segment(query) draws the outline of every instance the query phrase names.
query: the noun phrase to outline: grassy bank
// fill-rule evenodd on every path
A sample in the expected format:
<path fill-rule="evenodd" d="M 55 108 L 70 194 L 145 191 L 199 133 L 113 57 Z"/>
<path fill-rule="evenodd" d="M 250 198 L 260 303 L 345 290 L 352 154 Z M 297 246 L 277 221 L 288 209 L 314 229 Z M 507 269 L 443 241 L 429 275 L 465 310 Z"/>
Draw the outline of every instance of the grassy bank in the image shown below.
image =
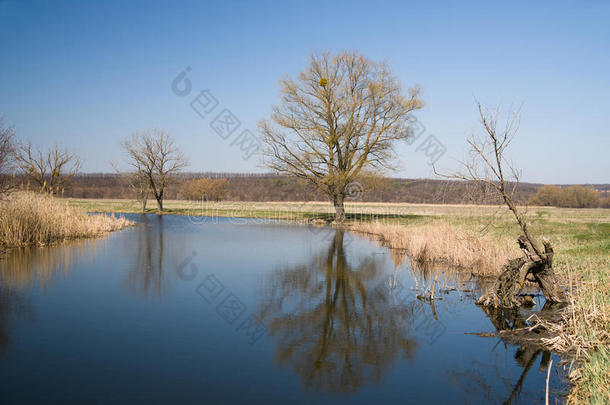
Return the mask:
<path fill-rule="evenodd" d="M 19 192 L 11 195 L 4 200 L 0 201 L 0 247 L 6 248 L 49 245 L 63 240 L 97 236 L 129 226 L 131 222 L 124 219 L 106 215 L 89 215 L 84 211 L 70 206 L 64 201 L 43 194 L 28 192 Z"/>
<path fill-rule="evenodd" d="M 549 237 L 555 249 L 554 260 L 556 271 L 564 284 L 571 292 L 572 304 L 562 324 L 557 326 L 558 339 L 547 342 L 548 346 L 559 352 L 571 352 L 583 363 L 571 374 L 574 384 L 569 399 L 572 403 L 610 403 L 610 291 L 610 209 L 573 209 L 546 207 L 534 207 L 527 210 L 530 227 L 536 235 Z M 501 265 L 507 258 L 519 256 L 515 241 L 520 231 L 511 215 L 504 207 L 487 206 L 362 203 L 347 203 L 346 208 L 348 215 L 347 226 L 356 231 L 366 233 L 384 241 L 389 246 L 406 250 L 413 259 L 431 258 L 450 265 L 463 267 L 482 275 L 493 275 L 498 273 Z M 238 202 L 200 203 L 181 201 L 166 201 L 166 213 L 188 215 L 207 215 L 296 220 L 331 219 L 333 211 L 329 203 L 273 202 L 266 203 Z M 139 212 L 137 203 L 126 200 L 71 200 L 70 205 L 94 212 Z"/>

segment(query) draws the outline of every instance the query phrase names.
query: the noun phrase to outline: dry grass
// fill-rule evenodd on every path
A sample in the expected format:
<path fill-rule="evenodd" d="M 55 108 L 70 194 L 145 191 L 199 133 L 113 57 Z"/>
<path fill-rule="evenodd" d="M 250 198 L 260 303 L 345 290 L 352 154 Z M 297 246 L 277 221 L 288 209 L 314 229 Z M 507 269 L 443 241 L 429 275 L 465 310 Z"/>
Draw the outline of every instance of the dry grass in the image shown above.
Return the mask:
<path fill-rule="evenodd" d="M 442 220 L 426 224 L 402 225 L 377 222 L 358 222 L 350 225 L 348 229 L 361 233 L 372 234 L 379 238 L 382 243 L 390 248 L 404 250 L 410 258 L 418 262 L 433 262 L 466 269 L 476 274 L 485 276 L 496 275 L 503 264 L 507 259 L 518 255 L 518 250 L 515 243 L 507 238 L 506 243 L 500 243 L 489 235 L 481 235 L 481 233 L 453 225 Z"/>
<path fill-rule="evenodd" d="M 50 196 L 31 192 L 19 192 L 13 194 L 6 199 L 0 202 L 0 246 L 7 247 L 43 246 L 69 239 L 100 236 L 106 233 L 124 228 L 132 224 L 131 222 L 123 218 L 105 215 L 89 215 L 84 212 Z"/>
<path fill-rule="evenodd" d="M 576 358 L 588 357 L 591 350 L 610 344 L 610 289 L 607 283 L 603 283 L 600 287 L 599 282 L 581 280 L 578 284 L 578 289 L 574 290 L 573 283 L 570 277 L 569 296 L 570 301 L 568 309 L 563 316 L 564 323 L 558 324 L 543 324 L 546 328 L 551 330 L 556 336 L 550 339 L 542 339 L 549 349 L 561 352 L 569 352 L 574 354 Z"/>
<path fill-rule="evenodd" d="M 325 202 L 260 202 L 238 201 L 205 202 L 205 203 L 181 200 L 165 200 L 164 211 L 168 214 L 235 216 L 276 218 L 305 217 L 334 214 L 334 209 L 331 203 Z M 427 217 L 427 216 L 453 218 L 489 218 L 493 216 L 498 220 L 515 222 L 511 214 L 505 206 L 489 205 L 411 204 L 402 203 L 347 202 L 345 206 L 348 216 L 353 215 L 369 218 L 394 218 L 414 216 Z M 609 209 L 578 209 L 547 207 L 529 207 L 526 211 L 526 216 L 530 219 L 543 219 L 548 221 L 577 223 L 610 222 Z M 73 206 L 85 209 L 89 212 L 123 212 L 140 213 L 140 206 L 137 201 L 124 199 L 66 199 Z M 155 201 L 150 199 L 147 212 L 152 213 L 156 211 Z"/>

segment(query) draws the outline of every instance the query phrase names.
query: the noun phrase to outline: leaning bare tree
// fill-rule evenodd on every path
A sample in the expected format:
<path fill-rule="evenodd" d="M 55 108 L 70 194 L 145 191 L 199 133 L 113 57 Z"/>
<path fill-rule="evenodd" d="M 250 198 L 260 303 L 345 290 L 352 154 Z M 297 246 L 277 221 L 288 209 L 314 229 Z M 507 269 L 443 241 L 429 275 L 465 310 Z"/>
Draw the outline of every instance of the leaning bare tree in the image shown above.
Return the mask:
<path fill-rule="evenodd" d="M 14 149 L 14 160 L 17 167 L 27 179 L 37 185 L 40 191 L 54 194 L 58 193 L 64 189 L 71 178 L 77 173 L 81 166 L 81 162 L 78 156 L 58 146 L 57 144 L 50 148 L 45 150 L 38 148 L 34 148 L 30 142 L 26 143 L 21 143 Z"/>
<path fill-rule="evenodd" d="M 14 127 L 7 124 L 3 116 L 0 116 L 0 198 L 11 189 L 12 184 L 10 183 L 9 173 L 12 167 L 12 161 L 14 150 Z"/>
<path fill-rule="evenodd" d="M 307 179 L 325 193 L 333 203 L 336 211 L 335 219 L 340 222 L 345 218 L 344 202 L 349 184 L 354 181 L 363 169 L 370 172 L 393 168 L 395 154 L 393 149 L 397 141 L 408 139 L 412 132 L 409 113 L 423 106 L 417 87 L 408 89 L 408 95 L 404 95 L 399 82 L 385 63 L 376 63 L 356 53 L 341 53 L 335 56 L 325 53 L 311 57 L 310 64 L 295 80 L 287 79 L 281 81 L 282 103 L 274 108 L 270 118 L 259 123 L 264 142 L 263 155 L 264 164 L 275 171 Z"/>
<path fill-rule="evenodd" d="M 506 158 L 505 153 L 517 132 L 519 124 L 519 110 L 510 114 L 505 126 L 498 128 L 499 110 L 491 111 L 483 108 L 480 103 L 477 103 L 483 131 L 482 135 L 473 135 L 468 141 L 470 148 L 470 160 L 462 162 L 463 170 L 442 176 L 476 183 L 483 190 L 490 190 L 503 201 L 515 218 L 521 230 L 521 234 L 517 241 L 522 252 L 522 257 L 510 260 L 504 266 L 494 289 L 480 297 L 477 304 L 501 307 L 516 307 L 522 305 L 525 301 L 519 298 L 519 294 L 526 280 L 533 281 L 539 285 L 548 302 L 566 302 L 565 293 L 558 283 L 553 268 L 553 249 L 549 239 L 542 239 L 542 243 L 532 234 L 523 210 L 516 205 L 514 195 L 519 179 L 519 173 Z"/>
<path fill-rule="evenodd" d="M 122 144 L 129 157 L 129 163 L 135 170 L 139 189 L 147 191 L 142 182 L 147 183 L 157 203 L 159 213 L 163 211 L 163 202 L 165 190 L 172 177 L 183 169 L 188 165 L 187 159 L 174 143 L 174 139 L 166 132 L 162 130 L 151 130 L 133 134 L 130 138 L 125 139 Z"/>

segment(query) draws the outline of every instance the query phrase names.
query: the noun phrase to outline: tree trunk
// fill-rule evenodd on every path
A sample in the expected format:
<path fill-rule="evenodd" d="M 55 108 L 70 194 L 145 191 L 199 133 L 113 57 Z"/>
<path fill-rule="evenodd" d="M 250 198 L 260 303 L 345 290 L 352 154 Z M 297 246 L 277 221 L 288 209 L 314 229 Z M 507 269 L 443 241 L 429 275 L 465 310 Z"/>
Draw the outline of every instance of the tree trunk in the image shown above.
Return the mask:
<path fill-rule="evenodd" d="M 565 292 L 558 284 L 552 265 L 547 265 L 541 270 L 533 273 L 534 278 L 545 295 L 547 302 L 556 303 L 567 303 L 567 298 Z"/>
<path fill-rule="evenodd" d="M 147 197 L 143 197 L 142 199 L 141 197 L 141 209 L 142 213 L 145 213 L 147 204 Z"/>
<path fill-rule="evenodd" d="M 480 297 L 476 303 L 480 305 L 507 308 L 515 308 L 532 301 L 525 301 L 519 294 L 526 280 L 537 282 L 548 303 L 566 303 L 567 299 L 565 293 L 558 283 L 552 266 L 553 252 L 551 244 L 547 240 L 543 244 L 545 249 L 541 258 L 525 236 L 520 236 L 518 242 L 524 254 L 524 257 L 509 260 L 503 267 L 503 271 L 498 278 L 494 289 Z M 527 279 L 530 274 L 534 279 Z"/>
<path fill-rule="evenodd" d="M 158 209 L 158 211 L 161 212 L 163 211 L 163 199 L 162 197 L 158 197 L 156 198 Z"/>
<path fill-rule="evenodd" d="M 333 203 L 335 210 L 335 221 L 338 222 L 343 222 L 345 219 L 344 199 L 344 195 L 340 194 L 333 196 Z"/>

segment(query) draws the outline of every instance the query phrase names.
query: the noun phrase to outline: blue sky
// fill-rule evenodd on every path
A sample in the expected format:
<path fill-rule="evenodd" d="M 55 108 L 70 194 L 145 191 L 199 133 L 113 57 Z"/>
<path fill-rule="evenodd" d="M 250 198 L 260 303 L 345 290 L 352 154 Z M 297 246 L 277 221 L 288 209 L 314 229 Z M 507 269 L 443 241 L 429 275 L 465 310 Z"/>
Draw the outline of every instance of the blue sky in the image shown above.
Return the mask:
<path fill-rule="evenodd" d="M 256 124 L 279 100 L 278 78 L 295 75 L 305 67 L 311 52 L 355 50 L 375 60 L 386 60 L 405 86 L 421 85 L 426 107 L 416 115 L 426 129 L 424 136 L 432 134 L 448 149 L 437 165 L 450 168 L 465 154 L 465 138 L 478 128 L 474 98 L 491 105 L 523 105 L 520 131 L 510 153 L 515 165 L 522 168 L 524 181 L 548 183 L 610 183 L 610 1 L 498 2 L 313 2 L 169 2 L 0 1 L 0 112 L 16 127 L 19 138 L 46 146 L 57 142 L 78 153 L 84 159 L 83 172 L 113 171 L 109 161 L 123 162 L 120 140 L 138 130 L 156 127 L 169 131 L 191 160 L 189 171 L 265 171 L 255 156 L 245 161 L 237 148 L 210 129 L 210 118 L 202 119 L 188 105 L 196 91 L 209 89 L 222 107 L 231 109 L 246 128 L 256 131 Z M 402 167 L 392 176 L 409 177 L 431 177 L 432 170 L 417 144 L 398 147 Z M 171 91 L 172 80 L 189 65 L 193 94 L 180 98 Z"/>

